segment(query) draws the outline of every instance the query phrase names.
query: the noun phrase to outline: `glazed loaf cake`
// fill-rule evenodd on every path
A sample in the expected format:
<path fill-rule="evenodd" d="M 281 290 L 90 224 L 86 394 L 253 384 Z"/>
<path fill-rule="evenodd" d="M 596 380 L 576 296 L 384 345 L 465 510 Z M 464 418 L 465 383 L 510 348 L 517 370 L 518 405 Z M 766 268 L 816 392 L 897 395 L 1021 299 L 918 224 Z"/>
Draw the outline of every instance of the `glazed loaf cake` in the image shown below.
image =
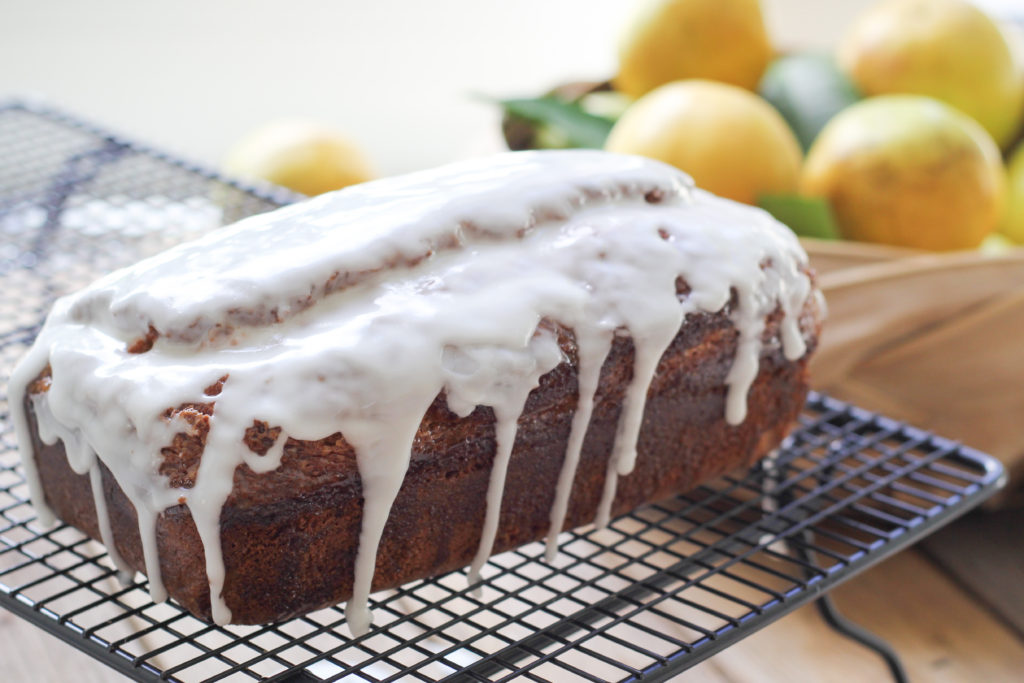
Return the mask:
<path fill-rule="evenodd" d="M 119 569 L 145 571 L 155 600 L 170 596 L 196 615 L 222 623 L 270 623 L 343 601 L 354 633 L 369 628 L 368 592 L 469 565 L 472 582 L 489 555 L 547 536 L 551 555 L 558 531 L 609 517 L 700 483 L 765 455 L 783 439 L 807 395 L 807 358 L 816 342 L 823 310 L 796 238 L 764 213 L 696 191 L 684 174 L 654 161 L 588 151 L 517 153 L 369 183 L 246 220 L 109 276 L 56 304 L 33 348 L 11 376 L 12 410 L 29 487 L 42 520 L 57 516 L 103 542 Z"/>

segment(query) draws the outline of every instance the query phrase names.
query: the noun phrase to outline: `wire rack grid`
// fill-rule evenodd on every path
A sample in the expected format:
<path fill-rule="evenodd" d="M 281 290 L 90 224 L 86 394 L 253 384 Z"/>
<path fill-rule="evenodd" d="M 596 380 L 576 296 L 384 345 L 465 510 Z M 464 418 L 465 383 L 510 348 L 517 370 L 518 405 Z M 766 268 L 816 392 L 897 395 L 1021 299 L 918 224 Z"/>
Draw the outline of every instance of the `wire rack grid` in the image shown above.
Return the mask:
<path fill-rule="evenodd" d="M 470 591 L 460 572 L 425 580 L 374 596 L 375 629 L 358 639 L 347 629 L 340 606 L 272 626 L 218 627 L 196 619 L 172 603 L 152 604 L 144 577 L 122 585 L 102 547 L 72 527 L 41 528 L 29 504 L 4 396 L 0 389 L 0 604 L 137 681 L 289 681 L 500 680 L 516 677 L 540 681 L 662 680 L 703 660 L 975 506 L 999 487 L 1003 469 L 988 456 L 820 395 L 811 395 L 797 429 L 772 461 L 619 518 L 603 531 L 586 528 L 563 534 L 557 560 L 546 563 L 539 543 L 492 558 L 481 591 Z M 27 349 L 53 299 L 108 271 L 236 219 L 295 199 L 276 190 L 246 187 L 44 108 L 11 102 L 0 106 L 0 359 L 3 387 L 15 361 Z"/>

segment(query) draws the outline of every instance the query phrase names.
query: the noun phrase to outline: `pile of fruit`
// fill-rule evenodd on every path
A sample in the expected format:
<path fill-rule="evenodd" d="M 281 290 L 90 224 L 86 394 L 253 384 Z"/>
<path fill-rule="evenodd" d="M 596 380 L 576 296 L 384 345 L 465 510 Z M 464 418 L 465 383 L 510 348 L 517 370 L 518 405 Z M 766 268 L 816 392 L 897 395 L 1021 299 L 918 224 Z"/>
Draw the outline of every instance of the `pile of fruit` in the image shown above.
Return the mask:
<path fill-rule="evenodd" d="M 653 0 L 636 15 L 620 46 L 619 73 L 607 84 L 569 84 L 538 98 L 504 100 L 504 132 L 510 148 L 595 147 L 658 158 L 689 173 L 700 187 L 734 200 L 762 206 L 802 235 L 841 238 L 936 250 L 975 248 L 982 244 L 1024 242 L 1024 145 L 1016 145 L 1024 117 L 1024 42 L 1019 27 L 1003 25 L 966 0 L 885 0 L 867 11 L 844 35 L 833 55 L 776 53 L 767 34 L 758 0 Z"/>

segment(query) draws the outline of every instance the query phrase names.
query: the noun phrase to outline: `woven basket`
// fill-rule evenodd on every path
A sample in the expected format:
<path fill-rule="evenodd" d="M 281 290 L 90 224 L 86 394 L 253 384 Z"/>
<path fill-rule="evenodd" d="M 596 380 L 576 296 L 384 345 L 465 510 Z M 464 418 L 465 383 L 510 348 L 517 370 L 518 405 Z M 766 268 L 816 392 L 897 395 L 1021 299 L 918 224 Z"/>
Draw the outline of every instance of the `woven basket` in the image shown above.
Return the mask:
<path fill-rule="evenodd" d="M 954 439 L 998 457 L 1007 467 L 1011 483 L 989 505 L 1003 506 L 1024 502 L 1024 313 L 1024 247 L 997 254 L 976 252 L 932 253 L 876 245 L 803 240 L 828 303 L 829 315 L 821 346 L 812 364 L 814 388 Z"/>

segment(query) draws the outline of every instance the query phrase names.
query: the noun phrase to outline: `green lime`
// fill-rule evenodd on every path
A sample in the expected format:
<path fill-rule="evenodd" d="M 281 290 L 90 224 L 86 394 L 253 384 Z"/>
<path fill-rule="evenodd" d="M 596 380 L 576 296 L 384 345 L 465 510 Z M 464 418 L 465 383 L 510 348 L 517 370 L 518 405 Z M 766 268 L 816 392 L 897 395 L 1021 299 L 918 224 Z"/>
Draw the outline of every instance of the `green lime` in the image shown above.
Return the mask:
<path fill-rule="evenodd" d="M 759 93 L 778 110 L 793 130 L 804 150 L 808 149 L 820 131 L 833 116 L 846 107 L 861 99 L 861 95 L 856 87 L 829 56 L 810 53 L 804 53 L 780 57 L 770 64 L 759 85 Z"/>

